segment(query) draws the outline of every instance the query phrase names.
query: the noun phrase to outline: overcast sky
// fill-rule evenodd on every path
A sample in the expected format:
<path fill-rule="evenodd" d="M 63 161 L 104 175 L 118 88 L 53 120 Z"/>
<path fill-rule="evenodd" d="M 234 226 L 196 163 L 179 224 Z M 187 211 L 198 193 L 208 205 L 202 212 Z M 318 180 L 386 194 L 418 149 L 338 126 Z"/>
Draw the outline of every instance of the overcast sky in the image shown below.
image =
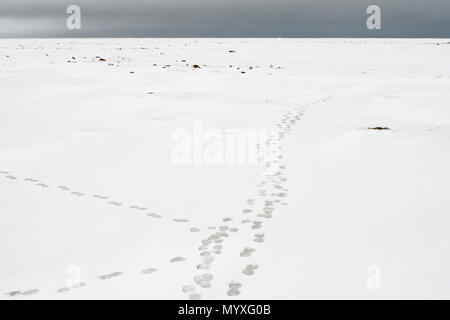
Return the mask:
<path fill-rule="evenodd" d="M 0 0 L 0 37 L 374 37 L 443 37 L 450 38 L 450 0 Z M 372 4 L 378 4 L 382 10 L 382 30 L 369 31 L 366 26 L 366 8 Z M 81 30 L 67 30 L 66 25 L 67 14 L 66 8 L 73 3 L 81 7 Z"/>

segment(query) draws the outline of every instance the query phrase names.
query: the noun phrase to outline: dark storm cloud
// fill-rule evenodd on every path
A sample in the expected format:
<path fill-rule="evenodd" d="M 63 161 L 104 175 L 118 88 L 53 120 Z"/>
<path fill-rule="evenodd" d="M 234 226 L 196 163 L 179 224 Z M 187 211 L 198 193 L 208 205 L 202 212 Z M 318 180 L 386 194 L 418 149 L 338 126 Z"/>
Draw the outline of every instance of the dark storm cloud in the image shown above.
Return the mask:
<path fill-rule="evenodd" d="M 183 37 L 372 37 L 450 37 L 450 0 L 284 0 L 127 0 L 0 0 L 0 37 Z M 366 7 L 371 4 L 378 4 L 382 10 L 382 30 L 370 31 L 366 28 Z M 82 11 L 82 30 L 68 30 L 65 23 L 67 16 L 66 9 L 69 4 L 78 4 Z"/>

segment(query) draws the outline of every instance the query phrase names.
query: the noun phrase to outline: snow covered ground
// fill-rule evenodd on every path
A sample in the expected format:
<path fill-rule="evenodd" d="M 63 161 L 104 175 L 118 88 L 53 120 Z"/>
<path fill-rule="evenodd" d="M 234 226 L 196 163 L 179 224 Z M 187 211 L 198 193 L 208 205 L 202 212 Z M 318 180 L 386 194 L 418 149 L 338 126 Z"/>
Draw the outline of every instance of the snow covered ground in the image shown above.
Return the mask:
<path fill-rule="evenodd" d="M 119 298 L 158 299 L 441 298 L 450 298 L 450 42 L 446 40 L 344 39 L 2 39 L 0 45 L 0 291 L 3 299 L 38 299 Z M 261 163 L 248 160 L 208 163 L 208 156 L 222 156 L 208 136 L 221 130 L 257 133 L 260 153 L 267 156 Z M 193 153 L 182 164 L 177 157 L 180 146 Z M 234 146 L 224 146 L 223 157 L 233 154 Z M 254 142 L 242 151 L 254 157 Z M 387 127 L 392 130 L 368 130 L 375 127 Z"/>

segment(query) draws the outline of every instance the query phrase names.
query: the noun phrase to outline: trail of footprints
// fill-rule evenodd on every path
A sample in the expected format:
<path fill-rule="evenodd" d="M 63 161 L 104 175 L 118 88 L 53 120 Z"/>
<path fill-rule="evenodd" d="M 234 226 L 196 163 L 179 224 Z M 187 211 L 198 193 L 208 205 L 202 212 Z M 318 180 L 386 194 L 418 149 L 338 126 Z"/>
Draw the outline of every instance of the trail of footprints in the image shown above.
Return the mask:
<path fill-rule="evenodd" d="M 8 297 L 29 296 L 35 295 L 40 292 L 39 289 L 31 289 L 27 290 L 17 290 L 6 293 Z M 135 205 L 130 205 L 128 209 L 144 212 L 149 217 L 157 219 L 163 218 L 162 215 L 151 212 L 147 212 L 148 208 Z M 90 196 L 95 199 L 106 201 L 108 205 L 119 207 L 126 206 L 121 202 L 112 200 L 110 201 L 108 196 L 96 194 Z M 55 293 L 60 294 L 76 289 L 84 288 L 88 285 L 83 282 L 69 286 L 66 286 L 56 289 Z M 78 197 L 85 197 L 86 194 L 78 191 L 74 191 L 68 186 L 61 185 L 57 186 L 57 190 L 63 191 L 69 193 L 73 196 Z M 97 280 L 110 280 L 124 275 L 124 272 L 120 271 L 116 271 L 114 272 L 97 276 Z M 51 188 L 51 185 L 41 182 L 37 179 L 31 178 L 23 178 L 25 182 L 33 184 L 38 187 L 43 188 Z M 19 177 L 13 175 L 8 171 L 0 170 L 0 174 L 5 176 L 6 179 L 20 181 Z M 147 275 L 155 273 L 159 269 L 153 268 L 147 268 L 141 271 L 141 275 Z M 186 258 L 178 256 L 171 259 L 168 263 L 178 263 L 186 261 Z M 190 220 L 177 218 L 172 220 L 174 223 L 188 223 Z M 200 228 L 190 228 L 190 232 L 200 232 Z"/>
<path fill-rule="evenodd" d="M 262 170 L 262 181 L 256 186 L 258 191 L 259 199 L 248 199 L 242 211 L 243 218 L 240 222 L 241 226 L 245 227 L 245 232 L 249 234 L 249 240 L 254 244 L 245 246 L 237 255 L 242 259 L 249 260 L 257 250 L 254 246 L 260 246 L 266 241 L 266 234 L 262 231 L 265 221 L 272 219 L 277 207 L 289 205 L 285 200 L 288 195 L 288 190 L 285 186 L 288 180 L 284 173 L 287 167 L 282 164 L 283 160 L 281 142 L 292 130 L 303 114 L 303 110 L 299 109 L 292 111 L 287 111 L 276 125 L 278 131 L 267 139 L 265 148 L 258 146 L 261 150 L 270 150 L 270 154 L 265 153 L 260 159 Z M 197 265 L 197 270 L 202 271 L 209 270 L 209 273 L 201 273 L 193 278 L 194 284 L 183 286 L 182 291 L 187 294 L 189 299 L 196 300 L 201 299 L 200 290 L 211 288 L 214 277 L 210 270 L 216 258 L 221 254 L 226 241 L 234 232 L 238 232 L 238 221 L 234 224 L 217 227 L 210 227 L 211 230 L 217 230 L 201 241 L 199 248 L 200 264 Z M 241 295 L 242 283 L 230 280 L 226 292 L 227 296 L 234 297 Z M 251 263 L 245 262 L 241 274 L 246 277 L 255 275 L 259 267 L 257 263 Z M 312 102 L 311 104 L 323 103 L 329 101 L 331 97 Z M 223 223 L 229 223 L 234 220 L 228 217 L 223 219 Z"/>
<path fill-rule="evenodd" d="M 110 197 L 104 195 L 98 194 L 94 194 L 90 195 L 91 198 L 103 201 L 108 205 L 114 207 L 126 207 L 131 210 L 144 213 L 150 218 L 159 219 L 163 218 L 163 216 L 159 214 L 149 211 L 146 207 L 135 205 L 127 205 L 120 201 L 110 199 Z M 89 196 L 85 193 L 76 190 L 64 185 L 60 185 L 55 188 L 58 190 L 79 198 L 88 198 Z M 24 178 L 23 181 L 31 184 L 41 188 L 51 188 L 51 185 L 38 180 L 34 178 Z M 19 181 L 20 178 L 12 174 L 8 171 L 0 170 L 0 174 L 4 175 L 6 179 Z M 191 222 L 187 219 L 176 218 L 171 221 L 178 223 L 186 223 Z M 201 230 L 197 228 L 191 228 L 190 231 L 193 232 L 198 232 Z"/>
<path fill-rule="evenodd" d="M 20 290 L 13 291 L 6 293 L 6 296 L 13 297 L 26 296 L 30 296 L 38 294 L 40 292 L 39 289 L 31 289 L 27 290 L 20 291 Z M 64 286 L 56 289 L 55 294 L 61 294 L 72 290 L 79 289 L 86 287 L 88 283 L 82 282 L 68 286 Z M 125 273 L 121 271 L 117 271 L 109 273 L 100 275 L 95 278 L 102 281 L 114 279 L 123 276 Z M 150 275 L 156 273 L 159 269 L 152 267 L 141 270 L 141 275 Z M 170 263 L 174 263 L 186 261 L 185 257 L 175 257 L 168 262 Z"/>
<path fill-rule="evenodd" d="M 39 293 L 39 289 L 32 289 L 23 291 L 17 290 L 6 293 L 7 296 L 11 297 L 26 296 L 30 296 L 35 295 Z M 76 289 L 87 287 L 87 283 L 82 282 L 69 286 L 65 286 L 55 289 L 57 290 L 53 293 L 60 294 Z M 100 275 L 95 278 L 102 281 L 109 280 L 123 276 L 125 273 L 121 271 L 117 271 L 109 273 Z M 159 269 L 152 267 L 144 269 L 140 273 L 143 275 L 148 275 L 156 273 Z M 168 263 L 177 263 L 186 261 L 187 259 L 183 257 L 173 257 Z M 206 276 L 206 279 L 198 279 L 199 283 L 204 283 L 201 281 L 208 281 Z"/>
<path fill-rule="evenodd" d="M 246 217 L 239 222 L 243 226 L 249 225 L 248 231 L 251 235 L 252 240 L 255 246 L 264 244 L 266 234 L 257 230 L 263 229 L 263 221 L 273 219 L 273 214 L 277 206 L 289 204 L 283 200 L 288 196 L 288 189 L 284 186 L 287 181 L 287 177 L 283 173 L 287 168 L 282 164 L 281 141 L 290 133 L 303 114 L 302 110 L 295 111 L 287 111 L 277 125 L 278 132 L 267 139 L 266 145 L 271 147 L 271 155 L 262 157 L 261 162 L 264 172 L 262 181 L 256 186 L 260 197 L 259 202 L 255 199 L 248 199 L 242 213 Z M 203 272 L 193 277 L 194 284 L 184 285 L 181 290 L 192 300 L 198 300 L 202 297 L 198 290 L 211 288 L 214 277 L 213 273 L 205 271 L 211 269 L 216 257 L 220 256 L 227 240 L 233 234 L 239 231 L 238 223 L 231 217 L 224 217 L 220 226 L 211 226 L 206 229 L 213 231 L 208 237 L 202 240 L 198 249 L 201 261 L 196 268 Z M 235 281 L 230 281 L 226 293 L 229 297 L 235 297 L 241 294 L 242 284 Z M 244 276 L 254 276 L 259 267 L 257 263 L 246 263 L 241 272 Z M 30 296 L 39 293 L 39 289 L 32 289 L 21 291 L 13 291 L 5 294 L 10 297 L 23 296 Z M 91 198 L 106 201 L 109 206 L 125 206 L 122 202 L 111 200 L 107 196 L 95 194 Z M 106 274 L 100 275 L 96 279 L 103 281 L 112 279 L 125 275 L 121 270 Z M 238 254 L 240 258 L 249 259 L 257 250 L 250 246 L 246 246 Z M 63 293 L 72 290 L 86 287 L 87 283 L 80 283 L 67 287 L 57 288 L 56 293 Z M 57 187 L 60 191 L 70 192 L 73 196 L 81 197 L 87 196 L 83 193 L 78 191 L 72 191 L 70 187 L 61 185 Z M 49 188 L 51 186 L 33 178 L 26 178 L 23 180 L 42 188 Z M 7 171 L 0 170 L 0 174 L 11 180 L 20 179 Z M 157 268 L 148 268 L 141 271 L 141 274 L 146 275 L 157 272 Z M 178 263 L 186 261 L 185 257 L 174 257 L 168 263 Z M 134 205 L 130 205 L 129 209 L 146 212 L 147 208 Z M 178 223 L 186 223 L 190 220 L 176 218 L 171 221 Z M 147 216 L 154 218 L 163 218 L 158 214 L 149 212 Z M 314 104 L 329 101 L 332 97 L 312 102 Z M 200 232 L 200 229 L 194 227 L 189 229 L 192 232 Z M 261 206 L 258 210 L 256 209 L 258 202 Z"/>

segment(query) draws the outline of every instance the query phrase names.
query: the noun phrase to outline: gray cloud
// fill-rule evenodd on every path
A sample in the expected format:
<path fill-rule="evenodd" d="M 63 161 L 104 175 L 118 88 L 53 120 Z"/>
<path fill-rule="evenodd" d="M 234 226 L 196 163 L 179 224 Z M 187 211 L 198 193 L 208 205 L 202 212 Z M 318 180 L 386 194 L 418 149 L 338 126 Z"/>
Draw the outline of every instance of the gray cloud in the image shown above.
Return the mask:
<path fill-rule="evenodd" d="M 0 37 L 186 37 L 380 37 L 450 37 L 450 0 L 273 0 L 130 0 L 126 1 L 122 0 L 3 0 L 0 4 Z M 382 9 L 382 30 L 370 31 L 365 28 L 366 15 L 365 10 L 369 4 L 378 4 Z M 65 24 L 67 16 L 66 9 L 69 4 L 78 4 L 82 10 L 82 30 L 67 30 Z"/>

